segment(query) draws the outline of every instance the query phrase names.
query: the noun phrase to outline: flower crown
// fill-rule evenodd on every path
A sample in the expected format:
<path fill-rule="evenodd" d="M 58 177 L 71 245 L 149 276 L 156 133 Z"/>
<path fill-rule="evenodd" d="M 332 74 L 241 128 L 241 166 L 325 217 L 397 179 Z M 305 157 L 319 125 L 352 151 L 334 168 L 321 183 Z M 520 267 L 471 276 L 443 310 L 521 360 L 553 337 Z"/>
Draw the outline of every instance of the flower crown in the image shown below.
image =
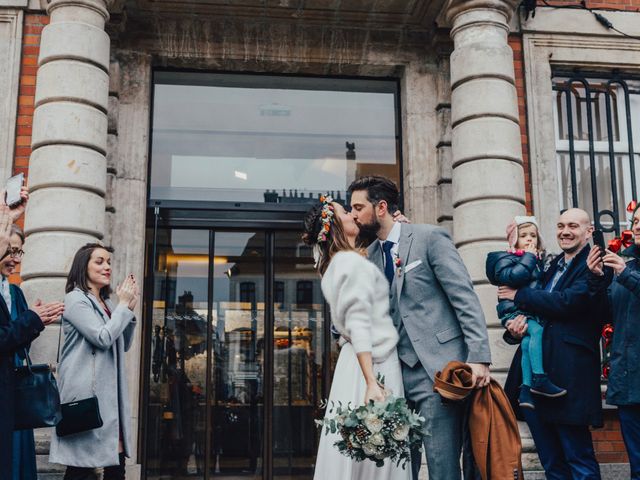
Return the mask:
<path fill-rule="evenodd" d="M 319 197 L 322 204 L 321 217 L 321 227 L 317 237 L 317 243 L 327 242 L 327 236 L 331 229 L 333 216 L 334 216 L 333 198 L 328 195 L 323 195 Z"/>

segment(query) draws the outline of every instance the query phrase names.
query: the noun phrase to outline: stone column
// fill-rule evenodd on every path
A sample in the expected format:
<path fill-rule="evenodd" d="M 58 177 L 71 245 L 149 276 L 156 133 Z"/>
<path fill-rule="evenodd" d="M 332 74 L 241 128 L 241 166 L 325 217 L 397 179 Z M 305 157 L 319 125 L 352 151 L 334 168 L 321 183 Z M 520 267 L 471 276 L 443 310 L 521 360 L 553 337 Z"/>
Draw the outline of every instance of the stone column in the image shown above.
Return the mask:
<path fill-rule="evenodd" d="M 36 90 L 29 177 L 31 196 L 26 215 L 25 225 L 27 254 L 22 265 L 23 288 L 28 299 L 62 299 L 65 281 L 75 250 L 85 243 L 99 241 L 104 235 L 105 207 L 107 130 L 107 115 L 109 84 L 108 76 L 110 40 L 104 28 L 109 16 L 104 0 L 52 0 L 47 7 L 51 22 L 42 32 Z"/>
<path fill-rule="evenodd" d="M 499 338 L 503 331 L 498 327 L 495 309 L 496 299 L 495 288 L 489 285 L 483 271 L 487 252 L 506 248 L 505 227 L 514 216 L 524 214 L 525 195 L 517 96 L 514 78 L 513 53 L 507 42 L 509 28 L 508 23 L 520 0 L 451 0 L 446 13 L 451 26 L 451 36 L 454 42 L 454 50 L 451 56 L 452 181 L 454 240 L 471 274 L 482 302 L 490 329 L 495 368 L 505 371 L 511 356 Z"/>

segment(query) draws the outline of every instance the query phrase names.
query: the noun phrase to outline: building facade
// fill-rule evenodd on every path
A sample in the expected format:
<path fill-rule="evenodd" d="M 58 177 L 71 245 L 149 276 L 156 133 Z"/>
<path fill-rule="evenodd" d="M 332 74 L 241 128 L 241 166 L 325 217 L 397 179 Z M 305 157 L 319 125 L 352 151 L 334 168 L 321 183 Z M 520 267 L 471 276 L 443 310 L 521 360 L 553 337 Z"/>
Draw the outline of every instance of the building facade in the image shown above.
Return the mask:
<path fill-rule="evenodd" d="M 553 246 L 558 211 L 576 204 L 593 213 L 597 225 L 612 233 L 625 226 L 625 204 L 637 197 L 640 139 L 640 0 L 522 2 L 515 0 L 294 1 L 0 0 L 0 85 L 5 93 L 0 103 L 0 170 L 4 176 L 24 171 L 32 194 L 24 222 L 27 239 L 20 280 L 28 299 L 60 300 L 73 254 L 84 243 L 98 241 L 115 247 L 114 278 L 130 273 L 145 280 L 135 344 L 127 357 L 136 450 L 130 462 L 131 478 L 311 478 L 317 435 L 313 422 L 321 399 L 327 397 L 335 351 L 330 338 L 328 319 L 309 251 L 299 240 L 300 221 L 309 201 L 325 189 L 344 199 L 346 187 L 357 175 L 380 172 L 401 184 L 406 214 L 415 222 L 433 223 L 448 228 L 469 270 L 486 313 L 497 378 L 504 379 L 514 350 L 505 344 L 495 312 L 496 292 L 484 276 L 485 253 L 505 247 L 505 226 L 515 214 L 536 214 L 548 245 Z M 600 461 L 612 472 L 627 461 L 613 410 L 606 410 L 607 426 L 594 434 Z M 34 346 L 34 359 L 53 362 L 59 330 L 50 326 Z M 53 478 L 60 469 L 47 464 L 47 432 L 39 432 L 40 471 Z M 539 468 L 531 442 L 523 425 L 526 467 Z M 607 18 L 610 29 L 595 15 Z"/>

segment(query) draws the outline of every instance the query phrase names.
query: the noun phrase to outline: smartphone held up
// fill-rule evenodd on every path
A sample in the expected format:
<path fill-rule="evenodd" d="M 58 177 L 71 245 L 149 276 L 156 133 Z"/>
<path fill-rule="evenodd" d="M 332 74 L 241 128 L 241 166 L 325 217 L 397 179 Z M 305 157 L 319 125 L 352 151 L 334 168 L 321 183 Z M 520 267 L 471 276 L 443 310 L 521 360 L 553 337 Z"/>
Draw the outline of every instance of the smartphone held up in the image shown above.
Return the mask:
<path fill-rule="evenodd" d="M 603 231 L 599 229 L 595 229 L 593 233 L 593 241 L 594 245 L 599 247 L 600 249 L 600 254 L 602 258 L 605 255 L 607 247 L 606 245 Z"/>
<path fill-rule="evenodd" d="M 24 184 L 24 173 L 20 173 L 11 177 L 7 181 L 5 187 L 5 202 L 8 207 L 13 209 L 17 207 L 22 204 L 23 200 L 21 196 L 21 190 Z"/>

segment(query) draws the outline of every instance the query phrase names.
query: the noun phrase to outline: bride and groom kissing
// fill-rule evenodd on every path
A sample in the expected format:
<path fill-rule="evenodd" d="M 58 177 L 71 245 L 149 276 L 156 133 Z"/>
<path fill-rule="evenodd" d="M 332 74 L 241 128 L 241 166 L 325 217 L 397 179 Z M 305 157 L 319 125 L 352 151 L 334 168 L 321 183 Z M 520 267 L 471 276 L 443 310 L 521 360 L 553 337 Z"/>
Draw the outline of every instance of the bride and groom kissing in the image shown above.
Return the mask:
<path fill-rule="evenodd" d="M 382 176 L 365 176 L 350 184 L 351 211 L 325 196 L 305 215 L 304 240 L 313 247 L 323 293 L 330 307 L 334 327 L 340 333 L 342 346 L 332 382 L 329 402 L 357 405 L 385 399 L 385 390 L 406 398 L 425 420 L 424 443 L 430 480 L 461 479 L 460 461 L 464 412 L 462 406 L 450 403 L 444 404 L 433 388 L 435 373 L 450 361 L 459 360 L 471 365 L 476 387 L 483 387 L 490 382 L 489 366 L 491 359 L 485 319 L 469 275 L 448 233 L 440 227 L 396 222 L 393 214 L 398 210 L 399 192 L 394 182 Z M 339 434 L 322 434 L 318 451 L 314 480 L 372 480 L 417 480 L 421 461 L 421 455 L 412 455 L 412 472 L 387 460 L 381 469 L 370 461 L 357 462 L 341 454 L 333 445 Z M 376 236 L 366 249 L 363 238 Z M 384 388 L 377 382 L 380 375 L 385 378 Z"/>

